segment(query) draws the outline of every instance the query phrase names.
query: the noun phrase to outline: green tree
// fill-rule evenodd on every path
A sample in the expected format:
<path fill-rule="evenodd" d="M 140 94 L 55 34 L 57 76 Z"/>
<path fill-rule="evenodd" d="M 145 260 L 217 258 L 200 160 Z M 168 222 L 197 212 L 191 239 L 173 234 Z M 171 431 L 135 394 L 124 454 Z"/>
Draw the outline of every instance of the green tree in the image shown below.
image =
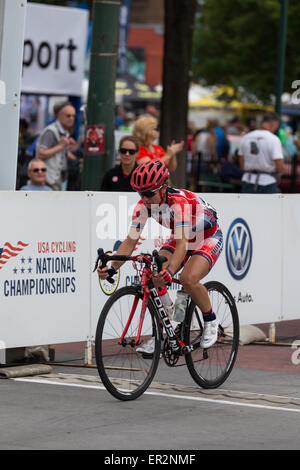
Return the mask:
<path fill-rule="evenodd" d="M 194 79 L 204 78 L 208 84 L 225 83 L 236 87 L 240 85 L 265 100 L 275 93 L 279 34 L 280 0 L 206 0 L 201 17 L 197 21 L 194 37 L 193 58 L 193 75 Z M 292 81 L 300 77 L 300 60 L 297 51 L 298 20 L 300 12 L 300 5 L 298 0 L 290 0 L 289 4 L 285 78 L 284 89 L 290 91 Z"/>

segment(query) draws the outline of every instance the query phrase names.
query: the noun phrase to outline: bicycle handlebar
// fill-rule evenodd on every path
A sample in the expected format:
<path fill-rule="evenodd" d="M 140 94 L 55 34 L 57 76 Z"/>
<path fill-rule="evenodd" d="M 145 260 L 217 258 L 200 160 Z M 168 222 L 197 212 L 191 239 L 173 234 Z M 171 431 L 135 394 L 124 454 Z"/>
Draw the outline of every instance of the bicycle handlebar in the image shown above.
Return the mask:
<path fill-rule="evenodd" d="M 143 260 L 149 267 L 152 263 L 152 258 L 157 266 L 157 270 L 159 273 L 162 269 L 162 266 L 165 261 L 167 261 L 167 258 L 158 254 L 157 250 L 153 250 L 152 255 L 148 254 L 144 254 L 140 255 L 134 257 L 125 255 L 110 255 L 104 252 L 102 248 L 97 249 L 97 257 L 94 268 L 93 272 L 97 271 L 97 268 L 100 261 L 103 268 L 106 266 L 108 261 L 130 261 L 128 260 L 136 261 L 139 256 L 143 256 Z M 116 271 L 114 268 L 109 268 L 107 272 L 108 272 L 109 276 L 106 280 L 111 283 L 115 282 L 112 277 Z"/>

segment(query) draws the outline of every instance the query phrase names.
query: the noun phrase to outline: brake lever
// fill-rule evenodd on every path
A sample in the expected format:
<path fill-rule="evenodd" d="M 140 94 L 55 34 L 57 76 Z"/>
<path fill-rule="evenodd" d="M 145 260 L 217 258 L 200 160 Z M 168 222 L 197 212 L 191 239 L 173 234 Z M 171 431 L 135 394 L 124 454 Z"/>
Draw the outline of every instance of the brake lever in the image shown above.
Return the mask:
<path fill-rule="evenodd" d="M 104 268 L 105 264 L 106 266 L 107 260 L 105 260 L 106 256 L 103 249 L 101 248 L 100 247 L 97 251 L 97 258 L 95 264 L 95 266 L 93 271 L 94 273 L 97 269 L 100 261 L 101 261 Z"/>
<path fill-rule="evenodd" d="M 157 268 L 158 274 L 162 269 L 162 267 L 163 263 L 167 261 L 167 258 L 159 255 L 157 250 L 154 250 L 152 254 L 154 259 L 157 266 Z"/>
<path fill-rule="evenodd" d="M 109 275 L 109 277 L 105 279 L 111 284 L 113 284 L 115 282 L 112 276 L 116 274 L 118 272 L 113 268 L 109 268 L 107 271 L 107 272 Z"/>

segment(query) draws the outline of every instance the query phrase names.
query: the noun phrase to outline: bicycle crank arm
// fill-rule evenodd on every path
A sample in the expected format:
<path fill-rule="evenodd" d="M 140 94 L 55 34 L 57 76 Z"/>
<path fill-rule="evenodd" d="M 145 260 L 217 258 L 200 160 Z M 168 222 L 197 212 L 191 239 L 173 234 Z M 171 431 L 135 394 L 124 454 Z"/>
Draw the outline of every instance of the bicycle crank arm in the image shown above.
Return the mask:
<path fill-rule="evenodd" d="M 182 347 L 181 352 L 184 355 L 190 353 L 194 351 L 200 347 L 200 341 L 191 345 L 189 345 Z M 205 351 L 207 350 L 202 350 Z"/>

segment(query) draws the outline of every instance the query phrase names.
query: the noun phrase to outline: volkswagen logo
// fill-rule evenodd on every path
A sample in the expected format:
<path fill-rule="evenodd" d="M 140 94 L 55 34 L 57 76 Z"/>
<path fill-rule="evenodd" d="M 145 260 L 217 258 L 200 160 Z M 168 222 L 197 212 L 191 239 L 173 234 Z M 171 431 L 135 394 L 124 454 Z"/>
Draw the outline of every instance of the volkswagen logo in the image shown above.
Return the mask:
<path fill-rule="evenodd" d="M 226 242 L 226 260 L 229 271 L 233 278 L 237 280 L 243 279 L 246 275 L 250 267 L 252 259 L 252 240 L 250 230 L 246 222 L 241 218 L 237 218 L 232 223 L 228 231 Z"/>

